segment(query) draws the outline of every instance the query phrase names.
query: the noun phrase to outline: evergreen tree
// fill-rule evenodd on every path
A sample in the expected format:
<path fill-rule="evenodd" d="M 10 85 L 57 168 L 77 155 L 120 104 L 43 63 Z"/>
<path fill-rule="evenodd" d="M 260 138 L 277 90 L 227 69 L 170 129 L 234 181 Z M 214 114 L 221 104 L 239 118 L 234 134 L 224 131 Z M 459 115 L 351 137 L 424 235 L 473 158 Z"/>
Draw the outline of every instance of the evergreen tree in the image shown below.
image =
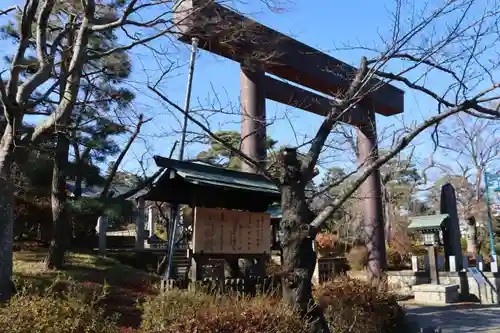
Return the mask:
<path fill-rule="evenodd" d="M 133 94 L 118 85 L 131 73 L 131 63 L 125 51 L 115 52 L 109 56 L 92 59 L 93 54 L 104 53 L 119 46 L 117 37 L 113 30 L 105 30 L 89 35 L 79 68 L 79 77 L 73 79 L 71 71 L 75 53 L 79 52 L 78 37 L 78 13 L 82 10 L 80 2 L 67 2 L 54 2 L 50 11 L 44 14 L 48 16 L 46 31 L 54 32 L 68 30 L 66 35 L 48 33 L 46 42 L 54 45 L 59 42 L 62 48 L 55 50 L 54 55 L 59 60 L 47 81 L 53 87 L 43 94 L 35 90 L 34 97 L 41 100 L 36 110 L 37 114 L 56 114 L 63 103 L 71 102 L 69 115 L 61 118 L 54 125 L 52 155 L 53 162 L 51 200 L 52 204 L 53 226 L 52 241 L 46 261 L 47 267 L 61 268 L 65 251 L 68 247 L 72 228 L 67 209 L 67 179 L 75 179 L 75 197 L 80 198 L 84 179 L 89 186 L 103 181 L 97 164 L 105 160 L 108 155 L 117 153 L 119 149 L 109 136 L 125 133 L 125 127 L 110 120 L 111 110 L 123 109 L 133 100 Z M 117 12 L 127 4 L 122 1 L 95 3 L 95 20 L 102 24 L 114 21 L 118 18 Z M 23 61 L 27 69 L 21 73 L 26 78 L 40 70 L 39 59 L 31 54 L 36 54 L 36 33 L 28 40 L 27 53 Z M 2 28 L 3 34 L 14 40 L 21 42 L 21 17 L 17 16 L 17 23 L 11 22 Z M 65 95 L 72 83 L 78 85 L 70 100 Z M 73 147 L 74 157 L 73 161 L 69 161 L 69 147 Z M 39 21 L 44 13 L 41 11 L 34 14 L 34 19 Z M 57 41 L 58 36 L 63 36 L 61 40 Z"/>
<path fill-rule="evenodd" d="M 210 147 L 208 149 L 198 153 L 196 159 L 204 162 L 213 165 L 235 170 L 241 170 L 241 161 L 240 157 L 235 155 L 231 150 L 227 149 L 227 146 L 222 144 L 210 136 L 206 136 L 203 142 Z M 240 147 L 241 143 L 241 134 L 236 131 L 220 131 L 213 133 L 219 138 L 226 142 L 233 147 Z M 271 152 L 276 147 L 277 141 L 269 137 L 268 136 L 266 144 L 267 151 Z M 276 154 L 269 153 L 269 161 Z"/>

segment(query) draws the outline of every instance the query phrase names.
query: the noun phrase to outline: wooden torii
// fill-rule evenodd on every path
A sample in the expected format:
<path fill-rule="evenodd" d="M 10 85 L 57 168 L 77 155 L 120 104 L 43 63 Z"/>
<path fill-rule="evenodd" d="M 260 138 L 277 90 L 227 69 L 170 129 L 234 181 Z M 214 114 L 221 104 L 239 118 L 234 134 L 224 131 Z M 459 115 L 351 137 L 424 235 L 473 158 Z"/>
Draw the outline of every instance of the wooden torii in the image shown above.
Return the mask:
<path fill-rule="evenodd" d="M 355 68 L 324 53 L 244 16 L 211 0 L 179 0 L 174 6 L 174 22 L 181 41 L 189 43 L 193 37 L 198 38 L 200 48 L 240 63 L 241 101 L 242 120 L 241 124 L 242 152 L 262 164 L 266 159 L 266 125 L 265 100 L 268 99 L 324 116 L 330 111 L 334 96 L 348 89 L 350 83 L 356 72 Z M 358 127 L 359 163 L 366 161 L 368 165 L 378 157 L 377 139 L 375 121 L 375 113 L 387 116 L 403 113 L 404 109 L 404 91 L 388 84 L 383 84 L 374 78 L 370 83 L 372 87 L 379 85 L 373 92 L 365 97 L 356 108 L 340 116 L 340 121 Z M 380 178 L 379 170 L 375 170 L 361 186 L 361 191 L 364 198 L 364 215 L 366 231 L 371 235 L 376 230 L 374 239 L 369 240 L 368 248 L 376 247 L 384 252 L 384 224 Z M 322 95 L 270 77 L 266 73 L 271 74 L 321 93 Z M 257 172 L 253 166 L 245 164 L 243 169 L 248 172 Z"/>

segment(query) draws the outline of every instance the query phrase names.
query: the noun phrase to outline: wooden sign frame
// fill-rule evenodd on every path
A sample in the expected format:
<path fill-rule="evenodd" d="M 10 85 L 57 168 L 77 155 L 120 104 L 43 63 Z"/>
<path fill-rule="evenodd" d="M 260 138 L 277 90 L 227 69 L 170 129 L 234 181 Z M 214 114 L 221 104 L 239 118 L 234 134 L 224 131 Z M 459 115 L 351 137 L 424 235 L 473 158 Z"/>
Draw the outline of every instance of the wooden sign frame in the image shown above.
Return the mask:
<path fill-rule="evenodd" d="M 270 253 L 271 247 L 271 229 L 270 214 L 214 208 L 208 208 L 196 207 L 194 212 L 193 231 L 193 254 L 257 254 Z"/>

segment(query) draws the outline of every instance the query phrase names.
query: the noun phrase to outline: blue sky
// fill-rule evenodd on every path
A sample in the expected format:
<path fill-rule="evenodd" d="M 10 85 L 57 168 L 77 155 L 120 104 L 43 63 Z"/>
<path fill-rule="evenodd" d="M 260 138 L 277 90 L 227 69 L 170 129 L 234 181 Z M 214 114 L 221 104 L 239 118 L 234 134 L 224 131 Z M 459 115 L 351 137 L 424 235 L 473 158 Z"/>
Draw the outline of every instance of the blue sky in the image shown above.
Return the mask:
<path fill-rule="evenodd" d="M 297 1 L 289 4 L 286 11 L 274 14 L 258 1 L 252 1 L 252 5 L 240 6 L 241 10 L 260 22 L 330 54 L 335 57 L 354 65 L 358 62 L 362 53 L 354 51 L 335 51 L 346 43 L 365 45 L 371 44 L 379 31 L 386 30 L 388 11 L 381 2 L 353 1 L 314 1 L 314 6 L 304 1 Z M 213 55 L 205 51 L 201 51 L 197 58 L 194 77 L 192 103 L 194 108 L 207 104 L 208 100 L 218 99 L 219 105 L 226 106 L 230 104 L 237 109 L 240 91 L 239 64 Z M 320 125 L 321 117 L 288 107 L 268 100 L 266 105 L 268 117 L 276 120 L 268 129 L 268 134 L 283 144 L 295 145 L 297 141 L 293 134 L 295 132 L 302 136 L 306 135 L 311 136 Z M 163 84 L 163 91 L 173 100 L 183 106 L 188 69 L 184 66 L 174 72 L 170 78 Z M 159 133 L 169 131 L 171 125 L 179 130 L 180 124 L 176 120 L 172 125 L 173 117 L 167 112 L 153 108 L 160 114 L 155 116 L 155 122 L 148 125 L 150 132 Z M 239 129 L 239 116 L 211 116 L 211 126 L 212 130 L 223 129 Z M 144 81 L 144 72 L 154 72 L 155 66 L 143 52 L 136 57 L 137 63 L 133 66 L 142 68 L 137 81 Z M 410 120 L 419 120 L 426 116 L 418 109 L 426 107 L 407 102 L 413 98 L 408 93 L 405 119 Z M 156 140 L 154 151 L 158 154 L 167 154 L 175 138 L 165 138 Z M 171 53 L 177 54 L 181 62 L 187 63 L 189 56 L 189 45 L 175 43 L 175 46 L 164 46 L 171 49 L 180 48 Z M 379 127 L 384 128 L 401 120 L 379 117 Z M 187 146 L 186 157 L 194 157 L 201 147 L 197 145 Z M 190 125 L 190 129 L 199 131 L 196 126 Z M 294 131 L 290 128 L 289 120 L 294 125 Z M 359 15 L 355 25 L 352 19 Z M 283 118 L 286 113 L 290 120 L 277 118 Z M 182 116 L 176 111 L 172 111 L 179 117 Z M 152 103 L 145 99 L 144 104 Z"/>
<path fill-rule="evenodd" d="M 388 0 L 370 1 L 355 0 L 345 1 L 320 0 L 310 1 L 291 0 L 285 4 L 286 10 L 278 13 L 273 13 L 259 1 L 253 0 L 244 5 L 240 4 L 239 8 L 249 16 L 275 29 L 323 51 L 349 64 L 356 65 L 364 53 L 358 50 L 338 50 L 346 44 L 355 45 L 381 46 L 380 36 L 388 36 L 391 29 L 390 13 L 394 10 L 395 1 Z M 147 48 L 136 48 L 131 53 L 133 61 L 133 73 L 128 86 L 136 90 L 137 97 L 133 108 L 154 119 L 143 127 L 143 139 L 135 144 L 131 152 L 127 157 L 123 167 L 131 172 L 138 169 L 137 156 L 167 155 L 178 136 L 168 135 L 175 131 L 179 131 L 181 114 L 174 110 L 168 110 L 146 89 L 146 83 L 160 73 L 159 60 Z M 191 106 L 196 109 L 215 102 L 230 111 L 230 106 L 237 110 L 240 91 L 239 64 L 201 51 L 197 58 L 195 70 Z M 269 101 L 266 102 L 267 112 L 269 118 L 278 118 L 268 129 L 268 134 L 279 141 L 280 145 L 295 145 L 296 140 L 290 127 L 290 120 L 294 126 L 295 132 L 303 136 L 313 136 L 321 121 L 321 117 Z M 172 71 L 169 76 L 162 81 L 160 88 L 170 99 L 182 106 L 184 98 L 187 76 L 187 64 L 189 57 L 189 46 L 165 38 L 152 43 L 157 48 L 161 48 L 168 53 L 171 61 L 182 66 Z M 394 117 L 377 117 L 377 127 L 387 133 L 391 132 L 394 128 L 400 128 L 402 123 L 420 122 L 429 116 L 436 113 L 436 103 L 418 93 L 405 88 L 405 115 Z M 210 117 L 210 125 L 213 130 L 228 129 L 239 130 L 239 117 L 235 115 L 218 114 Z M 418 160 L 424 164 L 430 152 L 429 135 L 424 135 L 416 140 Z M 441 90 L 446 86 L 446 77 L 432 77 L 426 84 L 432 89 Z M 201 147 L 197 145 L 189 145 L 186 150 L 186 158 L 194 157 Z M 339 164 L 345 163 L 350 156 L 339 156 L 337 160 Z M 12 46 L 6 45 L 0 52 L 4 54 L 12 51 Z M 201 132 L 195 125 L 190 124 L 188 129 Z M 148 171 L 154 170 L 153 162 L 149 159 Z M 18 3 L 19 1 L 3 0 L 2 4 Z M 289 115 L 289 120 L 283 118 L 285 114 Z"/>

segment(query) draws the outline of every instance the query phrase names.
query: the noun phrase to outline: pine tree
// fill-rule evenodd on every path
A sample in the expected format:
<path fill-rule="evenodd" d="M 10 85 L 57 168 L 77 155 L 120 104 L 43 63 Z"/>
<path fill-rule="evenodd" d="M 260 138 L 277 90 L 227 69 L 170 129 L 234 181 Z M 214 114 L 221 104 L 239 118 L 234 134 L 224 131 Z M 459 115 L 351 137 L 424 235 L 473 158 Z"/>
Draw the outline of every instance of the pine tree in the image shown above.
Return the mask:
<path fill-rule="evenodd" d="M 66 184 L 69 174 L 69 150 L 72 145 L 75 155 L 75 164 L 76 196 L 80 196 L 84 170 L 91 172 L 87 175 L 95 175 L 94 180 L 99 180 L 95 162 L 103 161 L 106 155 L 118 152 L 118 146 L 108 138 L 112 135 L 116 135 L 125 132 L 124 127 L 109 120 L 110 111 L 114 109 L 122 110 L 128 106 L 134 97 L 130 91 L 119 87 L 120 83 L 129 76 L 131 69 L 131 63 L 125 52 L 117 52 L 111 57 L 105 57 L 83 63 L 79 93 L 71 115 L 60 122 L 61 128 L 56 133 L 56 141 L 52 180 L 52 193 L 53 231 L 52 240 L 46 260 L 46 267 L 61 269 L 63 264 L 65 251 L 69 248 L 70 237 L 73 233 L 66 201 L 67 197 Z M 90 57 L 93 52 L 105 52 L 118 46 L 116 37 L 112 31 L 92 35 L 89 39 L 86 56 Z M 122 1 L 109 4 L 96 4 L 96 10 L 102 14 L 99 19 L 106 23 L 117 19 L 116 11 L 124 5 Z M 65 75 L 70 67 L 70 54 L 74 52 L 75 44 L 73 39 L 68 37 L 66 47 L 61 53 L 62 64 L 60 76 Z M 66 20 L 71 21 L 73 17 L 72 13 L 78 10 L 72 3 L 62 4 L 51 13 L 55 17 L 67 16 Z M 52 29 L 56 29 L 60 25 L 58 21 Z M 85 147 L 81 155 L 79 151 L 80 147 Z M 64 84 L 59 87 L 62 92 Z"/>
<path fill-rule="evenodd" d="M 88 65 L 94 62 L 106 63 L 105 67 L 99 66 L 94 74 L 106 74 L 109 70 L 118 74 L 126 51 L 136 46 L 145 44 L 168 33 L 172 23 L 149 11 L 152 7 L 168 12 L 162 1 L 145 3 L 136 0 L 120 1 L 82 1 L 26 0 L 18 9 L 16 18 L 1 30 L 15 40 L 16 47 L 10 63 L 6 81 L 0 78 L 0 103 L 3 113 L 3 132 L 0 141 L 0 186 L 3 190 L 0 194 L 0 301 L 8 299 L 11 295 L 13 202 L 12 166 L 20 145 L 32 150 L 49 135 L 56 145 L 54 159 L 55 165 L 54 176 L 59 175 L 66 167 L 70 142 L 69 128 L 75 107 L 78 103 L 84 78 L 90 74 Z M 54 203 L 65 201 L 65 177 L 61 176 L 53 185 Z M 44 120 L 27 130 L 22 126 L 25 116 L 33 114 L 45 116 Z M 127 27 L 141 26 L 141 34 L 124 34 L 122 38 L 112 37 L 115 31 L 122 31 Z M 54 220 L 64 221 L 64 205 L 55 204 L 53 208 Z M 109 38 L 105 45 L 94 41 L 104 37 Z"/>

